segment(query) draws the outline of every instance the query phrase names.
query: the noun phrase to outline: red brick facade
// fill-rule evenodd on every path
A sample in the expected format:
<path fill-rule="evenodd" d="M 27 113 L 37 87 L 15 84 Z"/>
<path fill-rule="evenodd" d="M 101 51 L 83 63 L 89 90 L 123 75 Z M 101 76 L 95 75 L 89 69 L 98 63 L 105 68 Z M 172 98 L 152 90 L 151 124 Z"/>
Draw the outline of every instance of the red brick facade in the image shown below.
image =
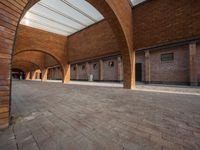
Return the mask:
<path fill-rule="evenodd" d="M 192 1 L 184 0 L 150 0 L 137 7 L 133 8 L 134 31 L 134 41 L 135 49 L 139 49 L 144 48 L 151 47 L 162 44 L 174 42 L 187 39 L 200 38 L 200 0 L 190 0 Z"/>
<path fill-rule="evenodd" d="M 76 64 L 72 64 L 71 67 L 71 79 L 74 80 L 87 80 L 87 82 L 92 74 L 94 82 L 95 81 L 122 81 L 123 79 L 123 65 L 122 61 L 121 56 L 117 55 L 118 56 L 110 56 L 104 57 L 97 59 L 84 62 Z"/>
<path fill-rule="evenodd" d="M 74 34 L 68 37 L 68 49 L 70 61 L 71 63 L 85 59 L 92 59 L 96 57 L 102 56 L 115 53 L 120 52 L 120 47 L 115 35 L 113 32 L 113 31 L 109 24 L 106 20 L 104 20 L 92 26 L 87 28 L 80 32 Z"/>

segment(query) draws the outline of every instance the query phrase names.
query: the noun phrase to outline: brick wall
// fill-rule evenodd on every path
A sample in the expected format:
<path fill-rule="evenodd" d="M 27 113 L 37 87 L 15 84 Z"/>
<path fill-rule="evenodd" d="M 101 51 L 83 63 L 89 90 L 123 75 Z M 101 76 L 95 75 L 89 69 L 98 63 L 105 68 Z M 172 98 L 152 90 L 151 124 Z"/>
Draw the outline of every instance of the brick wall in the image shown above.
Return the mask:
<path fill-rule="evenodd" d="M 93 76 L 93 80 L 99 80 L 100 76 L 99 78 L 99 62 L 92 62 L 88 65 L 90 65 L 90 74 L 94 75 Z"/>
<path fill-rule="evenodd" d="M 46 54 L 44 58 L 45 60 L 45 67 L 50 67 L 58 65 L 58 63 L 54 58 L 49 55 Z"/>
<path fill-rule="evenodd" d="M 15 53 L 20 52 L 24 50 L 36 50 L 50 55 L 57 59 L 60 63 L 62 63 L 66 62 L 67 58 L 66 52 L 67 42 L 67 37 L 56 34 L 41 30 L 29 27 L 23 25 L 19 25 L 18 32 L 16 40 L 16 46 L 14 51 Z"/>
<path fill-rule="evenodd" d="M 70 73 L 70 78 L 71 80 L 75 80 L 76 78 L 76 65 L 71 65 L 70 68 L 71 66 Z"/>
<path fill-rule="evenodd" d="M 104 20 L 92 26 L 85 29 L 80 32 L 76 33 L 71 36 L 68 37 L 68 47 L 70 62 L 87 59 L 114 53 L 119 52 L 120 50 L 118 45 L 119 45 L 114 34 L 112 29 L 109 24 L 106 20 Z"/>
<path fill-rule="evenodd" d="M 88 78 L 87 74 L 86 63 L 81 63 L 83 64 L 79 64 L 78 67 L 78 79 L 81 80 L 87 80 Z M 83 66 L 85 66 L 84 68 L 83 70 Z"/>
<path fill-rule="evenodd" d="M 118 76 L 117 72 L 118 73 L 117 69 L 118 65 L 117 67 L 118 61 L 117 63 L 117 58 L 109 58 L 111 59 L 104 60 L 103 63 L 103 79 L 106 81 L 116 81 L 118 80 Z M 114 62 L 114 66 L 112 67 L 107 64 L 110 62 Z"/>
<path fill-rule="evenodd" d="M 59 67 L 52 67 L 54 68 L 50 68 L 49 67 L 48 72 L 47 78 L 50 80 L 62 80 L 62 75 L 61 68 Z"/>
<path fill-rule="evenodd" d="M 188 0 L 150 0 L 145 3 L 133 9 L 134 29 L 134 35 L 135 39 L 134 40 L 135 48 L 137 49 L 141 48 L 154 46 L 158 44 L 163 44 L 196 37 L 200 37 L 200 0 L 194 0 L 190 1 Z"/>
<path fill-rule="evenodd" d="M 0 12 L 1 10 L 0 19 L 0 69 L 0 128 L 6 127 L 8 125 L 9 115 L 9 109 L 10 94 L 10 89 L 11 59 L 12 50 L 13 46 L 15 37 L 15 31 L 17 27 L 21 12 L 26 5 L 26 0 L 22 1 L 23 0 L 13 1 L 1 0 L 0 3 Z"/>
<path fill-rule="evenodd" d="M 159 51 L 152 51 L 150 52 L 151 68 L 150 67 L 151 73 L 151 81 L 156 82 L 160 82 L 179 83 L 188 83 L 189 81 L 189 48 L 188 46 L 185 46 L 181 47 L 168 49 L 164 49 Z M 162 62 L 160 56 L 161 58 L 161 54 L 165 54 L 166 53 L 174 53 L 174 59 L 175 60 L 171 61 Z"/>
<path fill-rule="evenodd" d="M 102 60 L 103 60 L 103 80 L 106 81 L 118 81 L 123 80 L 123 76 L 121 74 L 122 70 L 123 72 L 122 61 L 118 61 L 117 56 L 113 56 L 111 57 L 106 57 L 93 60 L 91 60 L 77 64 L 78 66 L 78 80 L 88 80 L 89 75 L 92 74 L 93 76 L 93 80 L 99 81 L 100 79 L 100 65 L 99 61 Z M 74 67 L 76 67 L 76 64 L 72 64 L 71 67 L 71 71 L 70 69 L 71 75 L 71 79 L 76 80 L 76 70 L 74 70 Z M 109 61 L 110 62 L 114 62 L 114 66 L 112 67 L 108 66 Z M 85 69 L 82 69 L 83 64 L 85 67 Z M 119 65 L 121 67 L 118 69 Z"/>

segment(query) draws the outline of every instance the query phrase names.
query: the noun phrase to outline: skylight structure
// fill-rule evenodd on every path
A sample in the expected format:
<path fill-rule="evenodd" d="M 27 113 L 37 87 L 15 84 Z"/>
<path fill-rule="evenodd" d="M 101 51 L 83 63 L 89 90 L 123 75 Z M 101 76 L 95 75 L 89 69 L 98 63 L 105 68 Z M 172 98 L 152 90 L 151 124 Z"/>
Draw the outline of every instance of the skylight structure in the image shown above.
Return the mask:
<path fill-rule="evenodd" d="M 135 6 L 147 0 L 130 0 L 133 6 Z"/>
<path fill-rule="evenodd" d="M 20 24 L 21 24 L 35 28 L 41 29 L 50 32 L 56 33 L 61 35 L 68 36 L 85 28 L 104 19 L 104 18 L 100 12 L 94 8 L 91 4 L 84 0 L 41 0 L 41 1 L 37 3 L 29 10 L 21 21 Z"/>

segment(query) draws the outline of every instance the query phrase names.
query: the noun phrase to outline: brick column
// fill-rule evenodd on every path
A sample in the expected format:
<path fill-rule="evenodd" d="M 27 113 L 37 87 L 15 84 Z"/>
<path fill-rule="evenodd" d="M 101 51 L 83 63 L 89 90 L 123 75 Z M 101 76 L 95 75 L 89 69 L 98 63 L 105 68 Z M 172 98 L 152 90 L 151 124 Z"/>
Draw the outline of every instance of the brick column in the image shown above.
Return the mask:
<path fill-rule="evenodd" d="M 1 11 L 0 36 L 0 83 L 0 129 L 3 128 L 7 127 L 9 123 L 11 106 L 11 93 L 10 81 L 11 79 L 11 60 L 14 42 L 15 40 L 15 35 L 17 27 L 18 22 L 20 18 L 20 14 L 21 14 L 28 1 L 24 1 L 20 0 L 16 1 L 1 0 L 0 3 L 1 7 Z"/>
<path fill-rule="evenodd" d="M 36 74 L 36 79 L 40 79 L 40 73 L 38 71 Z"/>
<path fill-rule="evenodd" d="M 117 64 L 118 62 L 117 67 L 117 71 L 118 81 L 122 81 L 123 79 L 123 71 L 122 64 L 122 60 L 120 56 L 118 56 L 117 59 Z"/>
<path fill-rule="evenodd" d="M 30 72 L 26 72 L 25 80 L 30 80 Z"/>
<path fill-rule="evenodd" d="M 63 83 L 66 84 L 70 82 L 70 64 L 68 63 L 66 64 L 64 64 L 64 68 L 62 69 L 63 71 Z"/>
<path fill-rule="evenodd" d="M 48 72 L 48 68 L 46 68 L 42 70 L 42 81 L 46 81 L 47 79 Z"/>
<path fill-rule="evenodd" d="M 151 77 L 150 64 L 150 53 L 148 49 L 146 52 L 145 50 L 145 83 L 149 84 L 151 81 Z"/>
<path fill-rule="evenodd" d="M 190 85 L 195 86 L 199 85 L 198 84 L 198 80 L 197 67 L 197 47 L 196 42 L 193 42 L 189 44 L 189 73 L 190 81 Z"/>
<path fill-rule="evenodd" d="M 37 71 L 36 70 L 32 72 L 32 76 L 31 80 L 35 80 L 36 79 L 36 75 Z"/>
<path fill-rule="evenodd" d="M 79 67 L 77 63 L 76 65 L 76 80 L 80 79 L 79 78 Z"/>
<path fill-rule="evenodd" d="M 103 76 L 104 72 L 102 71 L 104 71 L 104 67 L 103 60 L 100 60 L 99 63 L 99 79 L 100 81 L 104 80 Z"/>

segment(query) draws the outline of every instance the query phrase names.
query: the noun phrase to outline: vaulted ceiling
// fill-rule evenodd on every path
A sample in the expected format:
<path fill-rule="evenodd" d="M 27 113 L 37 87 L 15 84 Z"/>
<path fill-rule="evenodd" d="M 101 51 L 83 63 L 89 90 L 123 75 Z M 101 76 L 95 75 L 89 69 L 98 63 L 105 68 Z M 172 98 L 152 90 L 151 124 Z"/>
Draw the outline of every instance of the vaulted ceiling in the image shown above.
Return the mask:
<path fill-rule="evenodd" d="M 131 0 L 132 5 L 135 6 L 147 0 Z"/>
<path fill-rule="evenodd" d="M 37 3 L 29 10 L 21 21 L 20 23 L 24 25 L 54 33 L 66 36 L 68 36 L 81 30 L 104 19 L 104 18 L 100 12 L 89 3 L 85 0 L 41 0 L 41 1 Z M 131 0 L 131 4 L 134 6 L 146 0 Z"/>
<path fill-rule="evenodd" d="M 37 3 L 28 11 L 23 19 L 22 18 L 21 24 L 36 28 L 55 33 L 67 36 L 79 31 L 97 22 L 98 22 L 105 18 L 91 5 L 86 1 L 84 0 L 41 0 L 41 1 Z"/>

